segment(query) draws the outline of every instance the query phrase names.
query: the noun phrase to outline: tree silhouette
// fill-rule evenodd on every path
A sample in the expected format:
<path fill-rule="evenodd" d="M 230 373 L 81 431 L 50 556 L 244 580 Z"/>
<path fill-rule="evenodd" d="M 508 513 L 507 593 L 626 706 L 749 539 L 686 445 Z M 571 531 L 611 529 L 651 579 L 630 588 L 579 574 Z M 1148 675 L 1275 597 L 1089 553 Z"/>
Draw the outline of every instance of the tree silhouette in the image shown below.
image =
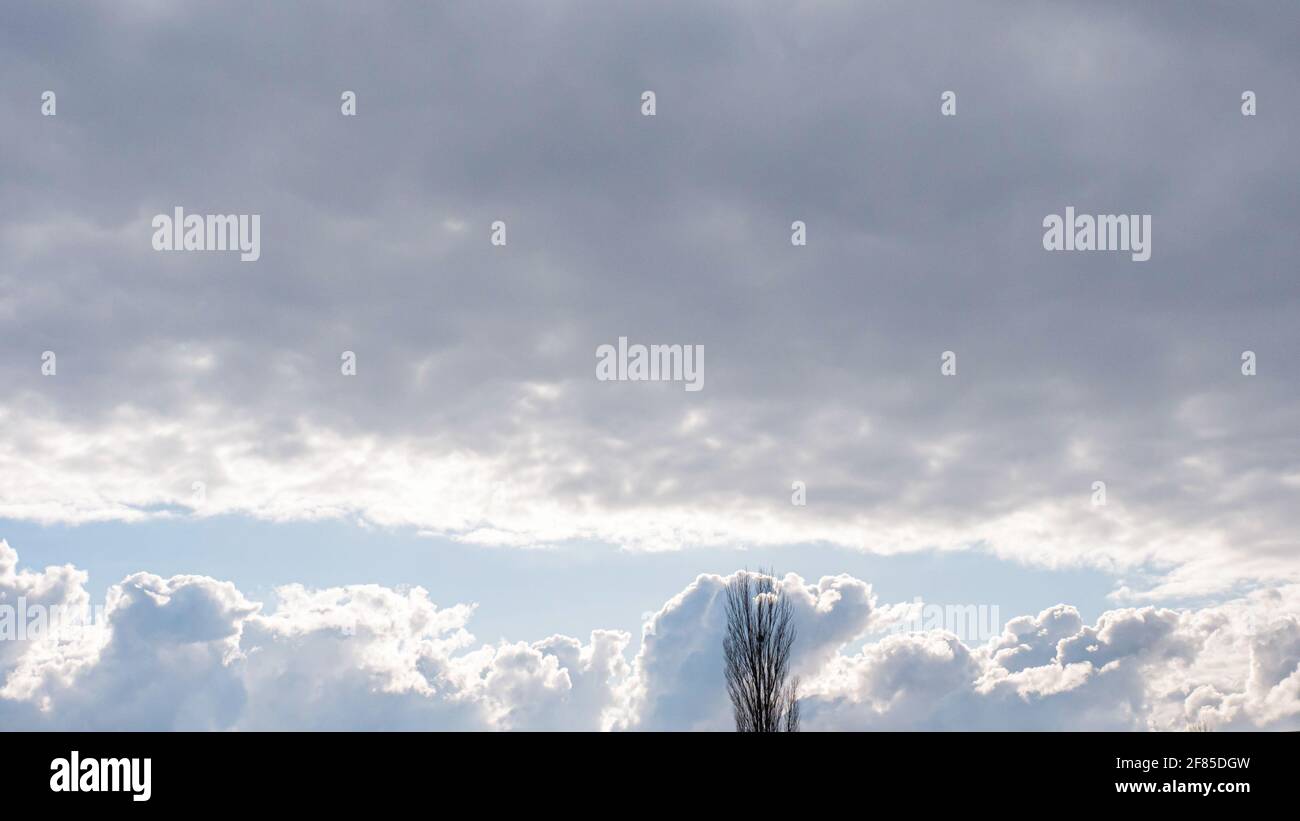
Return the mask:
<path fill-rule="evenodd" d="M 796 636 L 791 601 L 778 586 L 771 572 L 760 570 L 756 575 L 745 570 L 735 575 L 726 588 L 726 632 L 723 643 L 726 687 L 732 703 L 737 732 L 798 732 L 800 722 L 797 678 L 788 682 L 790 651 Z"/>

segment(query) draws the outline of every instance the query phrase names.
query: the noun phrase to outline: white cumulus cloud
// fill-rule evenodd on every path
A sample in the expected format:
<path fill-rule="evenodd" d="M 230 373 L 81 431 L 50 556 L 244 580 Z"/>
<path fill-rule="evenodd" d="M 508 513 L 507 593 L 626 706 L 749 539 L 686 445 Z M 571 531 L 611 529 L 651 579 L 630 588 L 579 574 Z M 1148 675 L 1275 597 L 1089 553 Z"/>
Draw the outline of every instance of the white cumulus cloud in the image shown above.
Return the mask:
<path fill-rule="evenodd" d="M 647 619 L 639 651 L 628 656 L 632 636 L 624 631 L 595 629 L 584 639 L 557 635 L 538 641 L 477 642 L 470 631 L 473 605 L 435 605 L 424 589 L 359 585 L 313 590 L 297 585 L 281 586 L 271 607 L 250 600 L 231 584 L 202 576 L 135 573 L 110 588 L 100 617 L 17 634 L 18 620 L 60 606 L 92 614 L 84 573 L 70 566 L 21 569 L 15 549 L 0 541 L 0 727 L 19 728 L 157 729 L 678 729 L 729 730 L 731 718 L 721 678 L 722 596 L 728 577 L 702 574 Z M 791 573 L 779 583 L 794 605 L 798 635 L 793 668 L 800 677 L 806 729 L 1180 729 L 1196 721 L 1217 728 L 1300 729 L 1300 590 L 1280 587 L 1200 610 L 1129 608 L 1108 611 L 1090 626 L 1067 604 L 1010 620 L 997 637 L 974 647 L 942 629 L 876 635 L 884 611 L 866 582 L 844 575 L 809 582 Z"/>

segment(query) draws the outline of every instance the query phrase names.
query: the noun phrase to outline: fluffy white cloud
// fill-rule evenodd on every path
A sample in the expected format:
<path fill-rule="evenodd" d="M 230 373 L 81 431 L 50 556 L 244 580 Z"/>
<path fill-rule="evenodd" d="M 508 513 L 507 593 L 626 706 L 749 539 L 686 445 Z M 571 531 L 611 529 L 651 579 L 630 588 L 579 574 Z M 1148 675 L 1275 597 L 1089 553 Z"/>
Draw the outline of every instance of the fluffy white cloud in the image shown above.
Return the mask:
<path fill-rule="evenodd" d="M 619 726 L 649 729 L 727 729 L 731 720 L 730 708 L 721 681 L 725 578 L 715 575 L 701 575 L 650 619 L 644 628 L 642 646 L 634 661 L 626 690 L 626 708 L 619 718 Z M 798 634 L 791 666 L 797 676 L 815 676 L 840 647 L 866 631 L 874 600 L 868 584 L 848 576 L 824 577 L 816 584 L 808 584 L 792 573 L 782 583 L 794 606 Z"/>
<path fill-rule="evenodd" d="M 110 589 L 101 619 L 88 625 L 63 623 L 19 637 L 14 629 L 19 599 L 30 612 L 62 606 L 83 611 L 90 606 L 83 573 L 71 567 L 19 570 L 16 551 L 0 541 L 0 604 L 9 607 L 0 642 L 0 725 L 6 728 L 257 729 L 280 728 L 485 729 L 729 729 L 731 716 L 721 681 L 722 593 L 728 578 L 702 574 L 646 621 L 640 650 L 628 660 L 629 634 L 595 629 L 586 641 L 560 635 L 540 641 L 479 644 L 468 630 L 473 606 L 437 607 L 421 587 L 402 591 L 368 584 L 313 591 L 294 584 L 279 589 L 273 611 L 249 600 L 231 584 L 199 576 L 132 575 Z M 780 582 L 794 604 L 798 630 L 794 667 L 801 679 L 806 729 L 913 728 L 1177 729 L 1195 721 L 1222 728 L 1300 729 L 1300 590 L 1282 587 L 1198 611 L 1132 607 L 1106 612 L 1091 626 L 1065 604 L 1009 621 L 998 636 L 977 647 L 939 630 L 875 636 L 883 612 L 867 583 L 847 576 L 825 577 L 813 584 L 791 574 Z"/>

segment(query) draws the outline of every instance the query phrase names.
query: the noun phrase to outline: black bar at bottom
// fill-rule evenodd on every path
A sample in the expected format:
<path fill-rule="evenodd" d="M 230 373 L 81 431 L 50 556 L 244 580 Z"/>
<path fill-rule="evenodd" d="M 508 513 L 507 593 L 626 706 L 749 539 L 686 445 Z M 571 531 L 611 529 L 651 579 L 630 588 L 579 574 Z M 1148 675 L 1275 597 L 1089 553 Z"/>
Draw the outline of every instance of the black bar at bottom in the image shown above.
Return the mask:
<path fill-rule="evenodd" d="M 43 807 L 72 809 L 111 804 L 132 813 L 169 809 L 274 808 L 377 809 L 393 801 L 410 802 L 423 813 L 497 812 L 514 806 L 534 812 L 650 810 L 694 812 L 703 805 L 751 813 L 786 806 L 812 812 L 864 801 L 863 814 L 876 814 L 888 806 L 969 808 L 1028 800 L 1053 802 L 1041 809 L 1103 805 L 1154 808 L 1193 801 L 1220 811 L 1264 799 L 1277 806 L 1290 805 L 1296 781 L 1296 735 L 1279 733 L 937 733 L 803 734 L 761 738 L 728 734 L 608 734 L 238 733 L 5 733 L 0 741 L 0 784 L 6 797 Z M 71 784 L 74 755 L 79 777 L 76 791 Z"/>

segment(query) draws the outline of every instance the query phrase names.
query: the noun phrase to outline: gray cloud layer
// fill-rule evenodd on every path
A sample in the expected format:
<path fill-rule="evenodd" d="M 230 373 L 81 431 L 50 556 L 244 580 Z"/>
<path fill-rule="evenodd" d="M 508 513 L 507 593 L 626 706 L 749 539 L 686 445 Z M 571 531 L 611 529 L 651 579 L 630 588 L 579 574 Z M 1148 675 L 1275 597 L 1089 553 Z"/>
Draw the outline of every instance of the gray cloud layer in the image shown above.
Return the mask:
<path fill-rule="evenodd" d="M 1283 4 L 1192 13 L 1179 6 L 1081 3 L 922 6 L 915 4 L 387 4 L 375 8 L 220 3 L 183 9 L 143 2 L 72 9 L 47 4 L 6 8 L 1 29 L 0 268 L 0 515 L 47 520 L 137 517 L 163 506 L 190 505 L 192 481 L 208 485 L 207 511 L 282 517 L 348 515 L 514 545 L 587 537 L 632 547 L 819 539 L 881 551 L 981 545 L 1017 560 L 1156 572 L 1155 593 L 1179 594 L 1297 576 L 1296 267 L 1296 13 Z M 193 212 L 262 214 L 262 260 L 242 265 L 234 255 L 153 253 L 148 220 L 178 204 Z M 706 346 L 707 388 L 596 382 L 593 351 L 618 337 Z M 1043 252 L 1041 219 L 1070 205 L 1092 213 L 1152 213 L 1154 257 Z M 488 244 L 489 222 L 508 221 L 509 246 Z M 58 92 L 59 115 L 39 117 L 39 92 Z M 939 93 L 957 91 L 958 117 L 939 117 Z M 959 376 L 939 377 L 941 351 L 958 352 Z M 808 508 L 789 506 L 791 481 L 808 482 Z M 340 351 L 357 351 L 358 377 L 339 376 Z M 339 116 L 341 90 L 358 93 L 358 117 Z M 789 224 L 807 221 L 809 246 L 790 247 Z M 1090 507 L 1090 484 L 1108 482 L 1109 507 Z M 1239 354 L 1257 351 L 1259 376 L 1240 376 Z M 1256 91 L 1260 116 L 1241 117 L 1240 93 Z M 657 117 L 639 116 L 642 90 L 658 93 Z M 39 375 L 45 349 L 59 354 L 57 378 Z"/>

